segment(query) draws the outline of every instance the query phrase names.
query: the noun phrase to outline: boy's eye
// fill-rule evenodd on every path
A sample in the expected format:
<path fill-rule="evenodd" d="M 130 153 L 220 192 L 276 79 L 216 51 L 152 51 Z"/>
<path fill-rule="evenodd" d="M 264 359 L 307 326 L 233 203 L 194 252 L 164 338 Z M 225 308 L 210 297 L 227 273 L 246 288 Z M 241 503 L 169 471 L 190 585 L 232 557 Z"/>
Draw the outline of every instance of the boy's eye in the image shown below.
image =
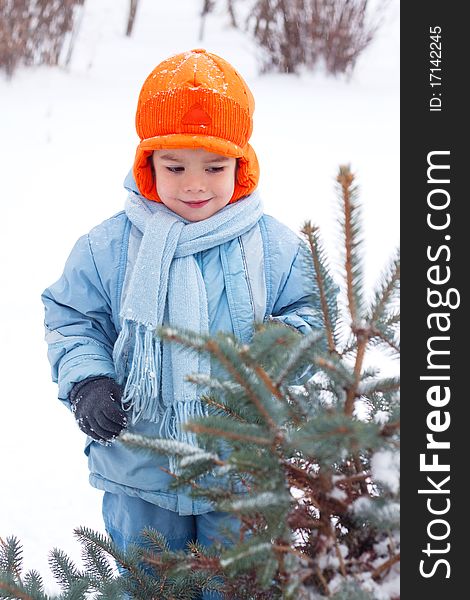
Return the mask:
<path fill-rule="evenodd" d="M 180 173 L 184 172 L 185 168 L 182 166 L 166 166 L 166 168 L 169 172 L 174 173 Z M 223 166 L 216 166 L 212 167 L 209 167 L 205 170 L 209 173 L 219 173 L 224 171 L 225 167 Z"/>

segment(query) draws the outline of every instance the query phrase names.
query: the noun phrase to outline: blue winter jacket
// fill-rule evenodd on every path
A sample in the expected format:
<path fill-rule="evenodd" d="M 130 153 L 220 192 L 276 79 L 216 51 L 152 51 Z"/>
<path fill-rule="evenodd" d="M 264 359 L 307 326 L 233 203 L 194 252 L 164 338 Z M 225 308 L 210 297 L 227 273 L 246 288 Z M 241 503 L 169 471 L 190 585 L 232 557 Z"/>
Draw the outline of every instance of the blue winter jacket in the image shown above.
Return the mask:
<path fill-rule="evenodd" d="M 64 271 L 59 280 L 43 292 L 42 299 L 45 306 L 46 339 L 53 380 L 58 383 L 58 398 L 70 408 L 68 396 L 73 384 L 92 376 L 114 377 L 113 347 L 120 330 L 120 308 L 135 262 L 142 235 L 122 211 L 106 220 L 77 241 L 66 263 Z M 305 276 L 305 267 L 300 238 L 284 225 L 272 217 L 264 215 L 255 227 L 235 240 L 199 253 L 196 257 L 207 287 L 210 333 L 221 331 L 235 334 L 241 341 L 250 342 L 256 324 L 272 317 L 306 334 L 320 326 L 319 311 L 311 302 L 310 278 Z M 131 450 L 118 441 L 107 447 L 87 437 L 85 452 L 88 457 L 91 484 L 98 489 L 140 497 L 161 507 L 183 514 L 201 514 L 214 509 L 208 502 L 191 499 L 184 491 L 178 493 L 168 489 L 172 478 L 159 467 L 168 468 L 168 459 Z M 147 421 L 140 421 L 129 428 L 133 432 L 156 437 L 158 425 Z M 139 193 L 132 178 L 126 178 L 127 189 Z M 230 265 L 228 280 L 224 281 L 222 264 Z M 242 252 L 233 252 L 235 245 L 241 246 Z"/>

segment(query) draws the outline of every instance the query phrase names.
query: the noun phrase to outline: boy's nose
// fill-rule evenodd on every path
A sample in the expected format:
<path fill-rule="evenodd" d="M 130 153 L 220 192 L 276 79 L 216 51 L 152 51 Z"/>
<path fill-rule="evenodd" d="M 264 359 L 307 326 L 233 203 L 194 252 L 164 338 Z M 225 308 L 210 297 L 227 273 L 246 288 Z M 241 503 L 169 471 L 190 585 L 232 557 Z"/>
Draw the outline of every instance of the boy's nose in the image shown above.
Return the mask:
<path fill-rule="evenodd" d="M 196 192 L 205 191 L 206 187 L 204 180 L 201 177 L 188 175 L 185 179 L 183 187 L 186 192 Z"/>

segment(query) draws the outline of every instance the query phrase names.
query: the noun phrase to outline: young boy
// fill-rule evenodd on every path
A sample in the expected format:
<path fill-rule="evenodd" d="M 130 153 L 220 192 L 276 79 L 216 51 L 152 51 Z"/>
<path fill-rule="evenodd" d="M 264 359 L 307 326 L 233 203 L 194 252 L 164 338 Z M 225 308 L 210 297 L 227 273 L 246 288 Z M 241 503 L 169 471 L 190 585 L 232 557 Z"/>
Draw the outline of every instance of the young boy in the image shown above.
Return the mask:
<path fill-rule="evenodd" d="M 60 279 L 44 292 L 46 334 L 53 377 L 59 385 L 59 398 L 72 410 L 80 428 L 87 434 L 86 452 L 89 463 L 91 485 L 104 491 L 103 512 L 106 530 L 123 549 L 131 542 L 138 542 L 140 530 L 149 525 L 165 533 L 173 550 L 183 548 L 190 539 L 209 546 L 216 538 L 227 544 L 218 530 L 220 522 L 227 526 L 228 516 L 217 512 L 207 503 L 169 490 L 170 476 L 158 467 L 175 468 L 172 457 L 160 459 L 130 450 L 116 438 L 123 429 L 141 434 L 195 443 L 193 436 L 182 428 L 186 421 L 207 412 L 200 399 L 201 389 L 185 379 L 190 373 L 210 374 L 210 360 L 160 340 L 154 333 L 162 324 L 203 333 L 228 332 L 247 344 L 251 339 L 256 324 L 273 318 L 306 334 L 320 324 L 306 285 L 299 237 L 275 219 L 264 215 L 257 188 L 260 167 L 249 143 L 255 101 L 246 83 L 231 65 L 218 56 L 198 49 L 171 57 L 158 65 L 143 84 L 137 105 L 136 128 L 140 138 L 133 169 L 124 182 L 129 194 L 125 209 L 99 225 L 77 241 Z"/>

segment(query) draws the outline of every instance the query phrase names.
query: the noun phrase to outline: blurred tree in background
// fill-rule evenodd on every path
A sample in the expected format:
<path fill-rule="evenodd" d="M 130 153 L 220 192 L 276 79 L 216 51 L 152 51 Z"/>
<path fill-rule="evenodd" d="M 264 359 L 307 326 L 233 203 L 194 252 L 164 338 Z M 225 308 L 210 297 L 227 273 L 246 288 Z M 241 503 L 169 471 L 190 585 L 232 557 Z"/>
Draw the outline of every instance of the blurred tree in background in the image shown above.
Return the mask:
<path fill-rule="evenodd" d="M 381 0 L 371 9 L 369 0 L 215 0 L 209 1 L 205 0 L 201 14 L 203 19 L 210 12 L 216 9 L 228 12 L 232 26 L 243 28 L 254 40 L 260 49 L 261 71 L 266 72 L 277 72 L 296 73 L 302 66 L 310 70 L 323 66 L 328 73 L 334 75 L 351 73 L 360 54 L 372 41 L 382 19 L 388 0 Z"/>
<path fill-rule="evenodd" d="M 70 58 L 74 37 L 74 25 L 78 20 L 79 12 L 84 4 L 84 0 L 0 0 L 0 68 L 6 72 L 7 76 L 11 77 L 18 65 L 57 65 L 61 60 L 66 64 Z"/>
<path fill-rule="evenodd" d="M 129 12 L 127 26 L 126 34 L 127 36 L 131 36 L 132 34 L 136 16 L 138 5 L 139 7 L 139 1 L 141 0 L 129 0 L 130 4 L 129 5 Z"/>
<path fill-rule="evenodd" d="M 200 16 L 199 39 L 203 39 L 207 17 L 210 13 L 227 14 L 232 27 L 236 27 L 251 37 L 259 49 L 260 72 L 298 73 L 302 68 L 310 70 L 324 68 L 326 72 L 334 75 L 351 74 L 359 56 L 372 41 L 383 18 L 388 0 L 377 0 L 372 9 L 368 0 L 202 0 Z M 75 40 L 83 13 L 85 0 L 0 0 L 0 67 L 10 78 L 18 65 L 67 65 L 71 57 Z M 125 34 L 130 37 L 133 33 L 140 0 L 130 0 Z"/>

